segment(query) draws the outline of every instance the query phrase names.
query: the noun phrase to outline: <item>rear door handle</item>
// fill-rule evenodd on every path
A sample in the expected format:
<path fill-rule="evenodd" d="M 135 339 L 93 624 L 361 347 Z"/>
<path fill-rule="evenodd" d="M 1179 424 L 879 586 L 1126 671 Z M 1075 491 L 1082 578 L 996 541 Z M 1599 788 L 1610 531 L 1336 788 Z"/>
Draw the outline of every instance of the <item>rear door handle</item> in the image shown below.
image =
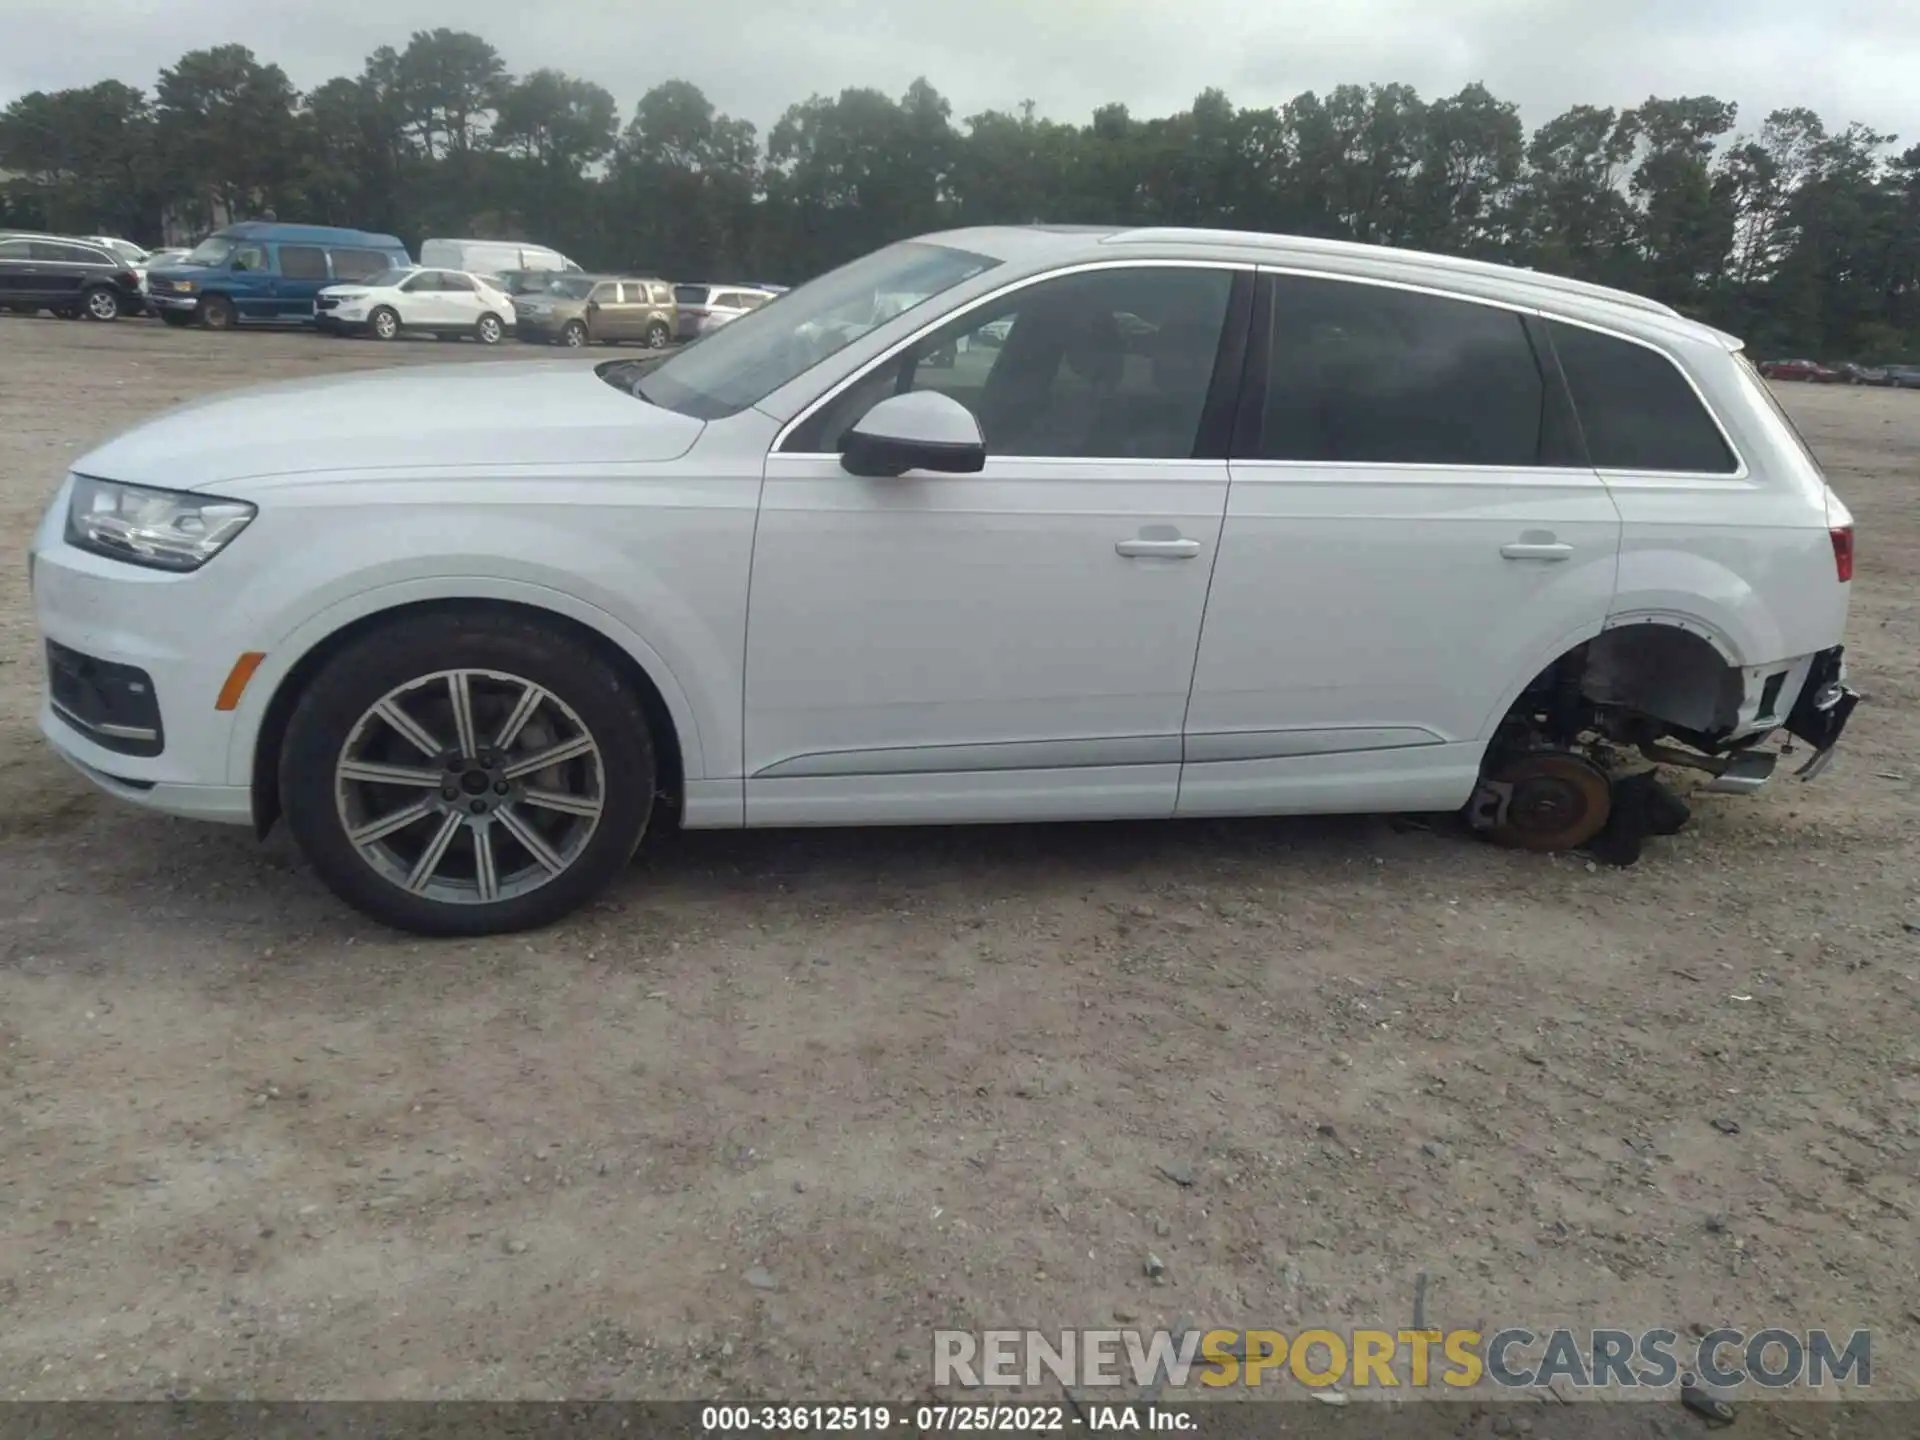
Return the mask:
<path fill-rule="evenodd" d="M 1570 558 L 1574 552 L 1572 545 L 1560 542 L 1517 542 L 1503 545 L 1500 551 L 1503 557 L 1510 559 L 1529 559 L 1549 561 L 1561 561 Z"/>
<path fill-rule="evenodd" d="M 1197 558 L 1201 550 L 1201 543 L 1197 540 L 1186 538 L 1134 538 L 1117 542 L 1115 548 L 1117 554 L 1123 557 L 1151 557 L 1175 559 Z"/>

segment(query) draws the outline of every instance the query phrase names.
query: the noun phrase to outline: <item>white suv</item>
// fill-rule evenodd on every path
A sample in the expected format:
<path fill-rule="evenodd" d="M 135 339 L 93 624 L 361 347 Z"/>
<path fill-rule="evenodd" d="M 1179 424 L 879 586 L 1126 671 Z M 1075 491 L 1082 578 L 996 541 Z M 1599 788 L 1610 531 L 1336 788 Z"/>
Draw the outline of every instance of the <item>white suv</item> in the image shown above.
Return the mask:
<path fill-rule="evenodd" d="M 1459 810 L 1499 841 L 1532 847 L 1625 846 L 1677 822 L 1672 795 L 1647 784 L 1649 762 L 1690 766 L 1727 791 L 1754 788 L 1774 765 L 1759 743 L 1784 728 L 1825 759 L 1854 706 L 1840 663 L 1852 560 L 1852 521 L 1733 340 L 1644 299 L 1529 272 L 1378 248 L 1243 233 L 1035 228 L 960 231 L 892 246 L 827 275 L 665 359 L 440 367 L 320 379 L 208 401 L 135 429 L 77 462 L 34 540 L 37 605 L 52 677 L 41 726 L 58 751 L 110 793 L 163 811 L 267 827 L 282 813 L 323 880 L 370 915 L 420 932 L 477 933 L 541 924 L 575 907 L 617 875 L 662 807 L 687 828 Z"/>

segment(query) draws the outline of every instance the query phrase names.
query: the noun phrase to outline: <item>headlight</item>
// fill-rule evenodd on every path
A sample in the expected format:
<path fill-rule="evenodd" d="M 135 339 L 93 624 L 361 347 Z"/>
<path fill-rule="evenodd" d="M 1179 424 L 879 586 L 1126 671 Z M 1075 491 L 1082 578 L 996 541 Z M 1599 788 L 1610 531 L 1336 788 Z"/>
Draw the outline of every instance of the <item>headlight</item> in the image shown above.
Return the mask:
<path fill-rule="evenodd" d="M 152 568 L 180 572 L 196 570 L 224 548 L 255 517 L 257 507 L 245 502 L 76 477 L 70 499 L 65 538 L 69 544 L 101 555 Z"/>
<path fill-rule="evenodd" d="M 196 288 L 195 282 L 188 280 L 176 280 L 170 283 L 176 291 L 191 293 Z"/>

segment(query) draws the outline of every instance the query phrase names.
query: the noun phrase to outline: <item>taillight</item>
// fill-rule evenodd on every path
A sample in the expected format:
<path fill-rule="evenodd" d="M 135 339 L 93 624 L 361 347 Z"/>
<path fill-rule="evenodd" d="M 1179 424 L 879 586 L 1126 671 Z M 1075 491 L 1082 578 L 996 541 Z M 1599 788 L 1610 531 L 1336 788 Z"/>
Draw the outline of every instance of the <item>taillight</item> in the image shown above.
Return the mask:
<path fill-rule="evenodd" d="M 119 273 L 116 277 L 117 283 L 125 288 L 139 288 L 139 277 L 134 272 L 126 271 Z"/>
<path fill-rule="evenodd" d="M 1840 583 L 1849 583 L 1853 577 L 1854 565 L 1854 532 L 1852 526 L 1831 528 L 1830 533 L 1835 563 L 1837 579 Z"/>

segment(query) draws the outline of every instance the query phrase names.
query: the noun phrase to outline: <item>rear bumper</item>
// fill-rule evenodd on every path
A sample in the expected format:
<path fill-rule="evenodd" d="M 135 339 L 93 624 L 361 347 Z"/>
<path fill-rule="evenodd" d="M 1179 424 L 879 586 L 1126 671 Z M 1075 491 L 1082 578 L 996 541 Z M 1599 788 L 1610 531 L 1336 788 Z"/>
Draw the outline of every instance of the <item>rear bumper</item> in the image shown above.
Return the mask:
<path fill-rule="evenodd" d="M 1796 702 L 1783 727 L 1788 733 L 1816 750 L 1816 763 L 1837 745 L 1859 701 L 1858 694 L 1845 685 L 1844 647 L 1834 647 L 1815 656 Z M 1810 764 L 1805 773 L 1817 773 L 1816 764 Z"/>

